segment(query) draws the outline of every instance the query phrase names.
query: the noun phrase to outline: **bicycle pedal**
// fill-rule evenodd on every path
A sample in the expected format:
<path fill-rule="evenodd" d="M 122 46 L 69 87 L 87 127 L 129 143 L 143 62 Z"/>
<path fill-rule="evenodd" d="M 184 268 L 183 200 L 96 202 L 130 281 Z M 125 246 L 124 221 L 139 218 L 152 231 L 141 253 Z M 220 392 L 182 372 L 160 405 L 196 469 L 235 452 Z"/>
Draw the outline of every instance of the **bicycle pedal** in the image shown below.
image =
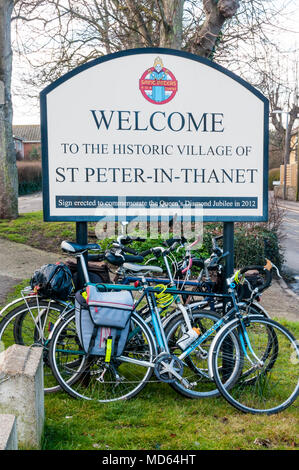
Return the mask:
<path fill-rule="evenodd" d="M 203 351 L 199 350 L 198 349 L 195 354 L 198 359 L 200 359 L 204 360 L 208 358 L 208 353 L 202 350 Z"/>
<path fill-rule="evenodd" d="M 182 379 L 181 382 L 184 387 L 188 389 L 192 389 L 193 387 L 197 385 L 197 382 L 191 382 L 191 383 L 186 379 Z"/>

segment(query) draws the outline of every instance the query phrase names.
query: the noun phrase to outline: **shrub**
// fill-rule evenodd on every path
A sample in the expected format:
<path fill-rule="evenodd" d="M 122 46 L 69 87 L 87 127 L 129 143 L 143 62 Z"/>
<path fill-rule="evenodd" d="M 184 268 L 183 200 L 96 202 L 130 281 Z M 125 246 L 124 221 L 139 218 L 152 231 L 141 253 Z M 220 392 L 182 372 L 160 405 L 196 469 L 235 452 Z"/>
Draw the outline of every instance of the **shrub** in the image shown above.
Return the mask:
<path fill-rule="evenodd" d="M 271 169 L 269 172 L 268 186 L 269 190 L 273 190 L 273 181 L 279 181 L 280 179 L 280 168 L 273 168 L 275 169 Z"/>
<path fill-rule="evenodd" d="M 41 157 L 40 148 L 33 147 L 30 153 L 29 154 L 29 160 L 32 161 L 36 161 L 41 159 Z"/>
<path fill-rule="evenodd" d="M 282 250 L 277 232 L 270 230 L 265 224 L 243 224 L 235 223 L 234 236 L 234 264 L 235 268 L 240 268 L 247 265 L 265 264 L 265 258 L 268 258 L 280 269 L 283 263 L 283 255 Z M 207 224 L 204 230 L 204 249 L 211 254 L 212 246 L 212 237 L 216 235 L 221 235 L 223 231 L 223 227 L 222 224 Z M 221 242 L 218 243 L 221 247 Z"/>
<path fill-rule="evenodd" d="M 267 223 L 235 223 L 234 227 L 234 265 L 236 269 L 249 265 L 264 265 L 266 258 L 270 259 L 279 269 L 281 269 L 284 259 L 278 231 Z M 223 234 L 223 223 L 204 223 L 203 238 L 203 243 L 201 248 L 193 251 L 194 256 L 199 257 L 208 258 L 212 252 L 212 237 Z M 163 245 L 164 239 L 161 237 L 157 239 L 147 238 L 145 243 L 135 242 L 130 246 L 138 251 L 143 251 L 155 246 L 159 246 Z M 114 238 L 100 240 L 99 242 L 103 249 L 107 249 Z M 159 258 L 159 260 L 150 263 L 164 267 L 163 259 Z M 177 254 L 174 250 L 173 255 L 176 258 L 181 259 L 182 253 Z M 148 255 L 147 260 L 154 257 L 152 255 Z M 219 246 L 222 247 L 222 241 L 219 239 Z M 145 232 L 138 235 L 146 237 Z"/>
<path fill-rule="evenodd" d="M 23 161 L 23 156 L 20 151 L 17 151 L 16 154 L 16 161 Z"/>
<path fill-rule="evenodd" d="M 41 190 L 42 186 L 42 182 L 41 161 L 18 161 L 17 163 L 19 184 L 19 195 L 24 195 L 32 193 Z"/>

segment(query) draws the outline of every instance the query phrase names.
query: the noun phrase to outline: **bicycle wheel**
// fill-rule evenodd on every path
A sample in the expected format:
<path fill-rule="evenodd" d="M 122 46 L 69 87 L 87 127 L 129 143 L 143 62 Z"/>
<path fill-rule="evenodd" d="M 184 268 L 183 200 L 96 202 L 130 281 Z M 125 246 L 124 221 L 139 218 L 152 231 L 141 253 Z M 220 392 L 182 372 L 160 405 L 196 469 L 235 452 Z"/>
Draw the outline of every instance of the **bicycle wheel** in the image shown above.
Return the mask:
<path fill-rule="evenodd" d="M 252 315 L 261 315 L 270 318 L 270 317 L 267 311 L 257 302 L 242 302 L 238 303 L 239 312 L 245 315 L 249 314 Z M 219 302 L 215 307 L 214 311 L 220 315 L 222 316 L 223 314 L 223 304 Z M 228 311 L 233 307 L 231 303 L 229 303 L 228 302 L 226 311 Z"/>
<path fill-rule="evenodd" d="M 275 321 L 259 316 L 252 316 L 245 319 L 247 340 L 241 332 L 240 320 L 235 320 L 226 326 L 215 338 L 211 347 L 209 362 L 214 380 L 224 398 L 235 407 L 244 412 L 256 414 L 271 414 L 281 412 L 293 403 L 299 394 L 299 348 L 294 336 L 284 327 Z M 223 344 L 228 335 L 238 335 L 242 340 L 244 353 L 243 366 L 247 371 L 231 388 L 227 389 L 221 375 L 221 370 L 217 367 L 222 360 Z M 272 342 L 272 354 L 265 354 Z M 231 355 L 228 360 L 236 361 Z"/>
<path fill-rule="evenodd" d="M 101 402 L 110 402 L 130 398 L 139 393 L 151 377 L 153 369 L 150 365 L 156 356 L 156 349 L 154 339 L 149 328 L 139 316 L 133 313 L 131 317 L 131 325 L 128 340 L 122 356 L 112 359 L 110 363 L 106 364 L 103 357 L 97 356 L 87 356 L 81 346 L 76 332 L 75 315 L 72 313 L 62 319 L 60 323 L 56 326 L 51 339 L 49 355 L 51 367 L 58 382 L 65 391 L 73 397 Z"/>
<path fill-rule="evenodd" d="M 177 381 L 170 384 L 175 390 L 181 394 L 190 398 L 202 398 L 206 397 L 219 396 L 220 394 L 213 380 L 210 378 L 208 368 L 208 355 L 211 344 L 219 328 L 211 331 L 211 333 L 189 356 L 184 359 L 185 366 L 183 375 L 192 385 L 191 389 L 186 388 L 181 382 Z M 167 326 L 165 333 L 169 348 L 171 353 L 179 357 L 182 353 L 181 349 L 177 346 L 177 342 L 185 332 L 185 322 L 183 316 L 181 315 L 173 319 L 171 323 Z M 215 323 L 218 322 L 221 317 L 214 312 L 202 310 L 192 311 L 191 322 L 192 326 L 200 329 L 202 335 L 212 328 L 214 328 Z M 237 363 L 237 367 L 231 367 L 226 379 L 227 384 L 234 382 L 238 379 L 240 372 L 240 363 Z M 240 352 L 241 346 L 238 339 L 238 336 L 232 335 L 230 340 L 234 345 L 235 349 Z"/>
<path fill-rule="evenodd" d="M 10 311 L 3 319 L 0 323 L 0 337 L 1 349 L 3 350 L 14 344 L 29 346 L 44 347 L 43 355 L 44 367 L 44 389 L 45 393 L 57 392 L 60 388 L 52 373 L 48 359 L 48 338 L 52 327 L 65 310 L 65 306 L 49 300 L 32 299 Z"/>

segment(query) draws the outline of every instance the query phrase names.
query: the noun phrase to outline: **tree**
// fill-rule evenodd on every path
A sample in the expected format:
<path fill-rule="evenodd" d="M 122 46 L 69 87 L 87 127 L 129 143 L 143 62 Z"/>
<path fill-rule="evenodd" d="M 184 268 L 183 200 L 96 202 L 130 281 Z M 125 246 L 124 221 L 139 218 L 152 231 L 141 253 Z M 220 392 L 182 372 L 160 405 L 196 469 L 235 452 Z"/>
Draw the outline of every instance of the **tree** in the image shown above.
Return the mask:
<path fill-rule="evenodd" d="M 299 115 L 299 91 L 298 87 L 299 83 L 298 68 L 298 50 L 283 51 L 280 46 L 272 42 L 264 41 L 254 47 L 255 54 L 251 57 L 247 56 L 247 60 L 250 65 L 250 70 L 244 68 L 238 73 L 248 80 L 257 88 L 269 99 L 270 117 L 272 125 L 275 130 L 274 138 L 272 142 L 279 146 L 282 154 L 281 163 L 288 164 L 291 147 L 291 135 Z"/>
<path fill-rule="evenodd" d="M 13 143 L 12 124 L 11 78 L 12 66 L 12 55 L 10 33 L 11 16 L 13 8 L 13 0 L 0 0 L 0 218 L 16 218 L 18 215 L 18 183 L 16 161 L 16 155 Z"/>
<path fill-rule="evenodd" d="M 240 0 L 73 0 L 18 0 L 15 10 L 15 50 L 28 60 L 34 72 L 26 83 L 35 86 L 44 86 L 70 70 L 102 55 L 127 49 L 145 47 L 165 47 L 185 50 L 204 57 L 213 58 L 215 54 L 215 46 L 225 38 L 225 45 L 220 51 L 225 54 L 229 44 L 229 37 L 234 42 L 236 36 L 240 36 L 239 28 L 243 28 L 243 38 L 256 27 L 260 27 L 268 18 L 265 12 L 260 9 L 258 21 L 248 21 L 248 8 L 252 12 L 261 0 L 244 0 L 239 17 Z M 41 56 L 40 50 L 45 51 Z M 225 27 L 225 35 L 222 35 Z M 271 2 L 276 0 L 266 0 Z M 236 22 L 231 21 L 235 18 Z"/>
<path fill-rule="evenodd" d="M 180 49 L 214 60 L 232 70 L 240 64 L 239 50 L 243 47 L 248 48 L 248 44 L 254 40 L 265 40 L 269 24 L 277 22 L 277 17 L 283 13 L 282 0 L 216 0 L 16 0 L 14 15 L 15 23 L 15 52 L 28 61 L 33 73 L 22 77 L 22 83 L 27 85 L 26 92 L 30 97 L 40 89 L 74 68 L 102 55 L 132 48 L 153 47 L 164 47 Z M 20 92 L 24 93 L 24 85 Z"/>

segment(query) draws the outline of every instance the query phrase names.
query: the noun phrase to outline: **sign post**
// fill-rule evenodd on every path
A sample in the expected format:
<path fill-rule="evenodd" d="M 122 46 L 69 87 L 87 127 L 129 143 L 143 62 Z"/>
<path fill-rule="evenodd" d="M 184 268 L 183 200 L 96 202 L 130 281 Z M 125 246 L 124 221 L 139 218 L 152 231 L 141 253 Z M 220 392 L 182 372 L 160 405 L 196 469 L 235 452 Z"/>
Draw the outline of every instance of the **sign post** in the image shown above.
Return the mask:
<path fill-rule="evenodd" d="M 232 275 L 234 271 L 234 223 L 232 222 L 224 222 L 223 227 L 223 251 L 225 252 L 229 252 L 229 254 L 226 260 L 226 276 L 224 277 L 228 277 Z"/>
<path fill-rule="evenodd" d="M 86 222 L 76 222 L 76 243 L 84 245 L 88 243 L 88 223 Z M 84 285 L 84 278 L 82 269 L 79 258 L 77 261 L 78 283 L 78 287 Z M 83 256 L 85 257 L 85 261 L 88 267 L 88 255 L 86 254 Z"/>

